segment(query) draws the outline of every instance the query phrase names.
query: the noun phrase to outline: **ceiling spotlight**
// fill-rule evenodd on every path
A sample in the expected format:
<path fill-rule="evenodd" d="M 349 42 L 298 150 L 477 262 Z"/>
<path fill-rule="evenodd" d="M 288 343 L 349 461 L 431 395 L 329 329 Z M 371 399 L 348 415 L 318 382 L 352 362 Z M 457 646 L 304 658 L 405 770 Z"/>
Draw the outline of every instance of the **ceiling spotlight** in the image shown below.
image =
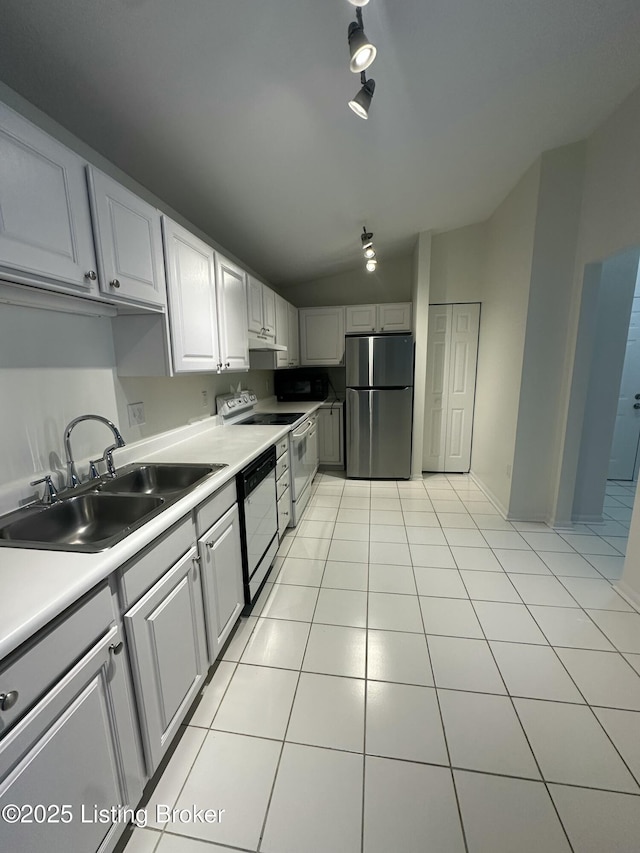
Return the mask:
<path fill-rule="evenodd" d="M 350 70 L 355 73 L 362 72 L 371 65 L 375 58 L 377 51 L 376 47 L 369 41 L 364 32 L 360 8 L 358 7 L 356 12 L 358 21 L 350 23 L 348 31 L 348 38 L 350 53 Z"/>
<path fill-rule="evenodd" d="M 350 108 L 361 118 L 367 120 L 370 106 L 375 88 L 375 81 L 372 79 L 367 80 L 363 71 L 361 77 L 362 87 L 353 99 L 348 102 Z"/>
<path fill-rule="evenodd" d="M 374 259 L 372 259 L 367 261 L 366 266 L 366 270 L 369 272 L 373 272 L 375 271 L 377 266 L 377 261 Z"/>
<path fill-rule="evenodd" d="M 355 6 L 360 7 L 364 6 L 368 4 L 369 0 L 349 0 L 350 3 Z"/>
<path fill-rule="evenodd" d="M 375 251 L 372 246 L 370 246 L 364 250 L 364 254 L 365 258 L 370 259 L 376 258 L 375 257 Z"/>

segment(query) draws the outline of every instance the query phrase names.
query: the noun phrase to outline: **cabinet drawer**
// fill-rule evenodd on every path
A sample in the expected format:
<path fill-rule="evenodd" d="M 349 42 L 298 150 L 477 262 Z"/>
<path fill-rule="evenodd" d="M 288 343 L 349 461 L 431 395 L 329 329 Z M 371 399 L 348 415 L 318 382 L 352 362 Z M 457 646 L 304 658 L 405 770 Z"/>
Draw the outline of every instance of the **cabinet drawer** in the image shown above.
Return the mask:
<path fill-rule="evenodd" d="M 290 478 L 288 470 L 276 483 L 277 501 L 289 490 L 290 486 Z"/>
<path fill-rule="evenodd" d="M 185 553 L 191 548 L 195 540 L 195 533 L 191 516 L 186 516 L 161 537 L 153 541 L 141 555 L 135 557 L 120 570 L 120 587 L 124 608 L 129 607 L 159 579 L 166 570 L 167 566 L 171 566 Z"/>
<path fill-rule="evenodd" d="M 110 591 L 106 583 L 96 592 L 92 592 L 33 638 L 26 643 L 0 665 L 0 693 L 18 692 L 18 700 L 12 708 L 0 712 L 0 736 L 36 702 L 108 628 L 115 618 Z"/>
<path fill-rule="evenodd" d="M 279 498 L 277 503 L 278 523 L 278 528 L 281 535 L 289 525 L 291 520 L 291 510 L 290 489 L 288 485 L 283 494 Z"/>
<path fill-rule="evenodd" d="M 282 455 L 288 451 L 289 443 L 289 439 L 288 435 L 283 438 L 279 440 L 276 446 L 276 456 L 278 460 Z"/>
<path fill-rule="evenodd" d="M 211 497 L 196 509 L 196 524 L 198 536 L 201 536 L 227 512 L 237 501 L 236 479 L 232 479 Z"/>
<path fill-rule="evenodd" d="M 277 460 L 276 469 L 276 480 L 279 480 L 284 474 L 288 473 L 289 469 L 289 455 L 287 451 Z"/>

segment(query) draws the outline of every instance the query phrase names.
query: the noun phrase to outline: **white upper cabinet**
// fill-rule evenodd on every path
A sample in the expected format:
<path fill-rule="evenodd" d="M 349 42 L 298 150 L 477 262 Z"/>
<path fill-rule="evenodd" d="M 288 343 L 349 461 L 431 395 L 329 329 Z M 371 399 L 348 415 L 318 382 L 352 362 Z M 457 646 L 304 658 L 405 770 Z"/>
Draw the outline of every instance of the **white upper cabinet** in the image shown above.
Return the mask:
<path fill-rule="evenodd" d="M 288 367 L 298 367 L 300 363 L 299 330 L 299 310 L 294 306 L 289 303 L 288 306 Z"/>
<path fill-rule="evenodd" d="M 248 331 L 271 339 L 275 337 L 276 320 L 275 293 L 252 276 L 247 274 L 247 285 Z"/>
<path fill-rule="evenodd" d="M 411 303 L 387 303 L 378 305 L 378 329 L 383 332 L 402 331 L 411 331 Z"/>
<path fill-rule="evenodd" d="M 346 306 L 346 334 L 368 334 L 374 332 L 384 332 L 411 331 L 411 303 L 385 303 L 377 304 Z"/>
<path fill-rule="evenodd" d="M 275 305 L 276 294 L 269 288 L 263 285 L 263 304 L 264 334 L 271 338 L 275 338 L 276 328 L 276 303 Z"/>
<path fill-rule="evenodd" d="M 216 252 L 216 285 L 222 371 L 240 371 L 249 369 L 249 357 L 247 319 L 246 273 L 239 267 Z"/>
<path fill-rule="evenodd" d="M 92 167 L 88 167 L 89 187 L 99 273 L 100 289 L 111 299 L 143 303 L 160 308 L 166 304 L 166 290 L 162 249 L 161 216 L 158 210 L 112 179 Z"/>
<path fill-rule="evenodd" d="M 5 106 L 0 104 L 0 277 L 21 283 L 45 285 L 86 295 L 98 295 L 97 271 L 83 161 L 77 155 Z"/>
<path fill-rule="evenodd" d="M 221 365 L 216 298 L 214 250 L 168 218 L 163 217 L 167 281 L 168 288 L 171 343 L 174 372 L 217 371 Z"/>
<path fill-rule="evenodd" d="M 305 365 L 320 365 L 324 366 L 339 365 L 343 364 L 345 344 L 345 309 L 341 306 L 332 306 L 319 308 L 304 308 L 299 310 L 300 324 L 300 364 Z"/>
<path fill-rule="evenodd" d="M 289 348 L 289 303 L 281 296 L 275 294 L 276 327 L 275 340 L 276 344 Z"/>
<path fill-rule="evenodd" d="M 378 330 L 377 307 L 379 307 L 374 304 L 369 305 L 346 306 L 346 328 L 345 330 L 347 334 L 367 334 Z"/>

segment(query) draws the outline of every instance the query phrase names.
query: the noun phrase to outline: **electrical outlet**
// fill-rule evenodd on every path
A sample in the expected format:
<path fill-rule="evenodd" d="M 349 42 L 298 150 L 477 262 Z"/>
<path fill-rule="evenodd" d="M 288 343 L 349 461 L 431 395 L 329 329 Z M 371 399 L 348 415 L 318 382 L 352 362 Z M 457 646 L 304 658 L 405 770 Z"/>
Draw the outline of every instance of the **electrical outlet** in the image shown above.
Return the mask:
<path fill-rule="evenodd" d="M 129 426 L 137 426 L 145 424 L 145 419 L 144 406 L 143 402 L 128 404 L 128 410 Z"/>
<path fill-rule="evenodd" d="M 203 408 L 207 408 L 209 404 L 209 394 L 207 390 L 202 390 L 201 393 L 201 404 Z"/>

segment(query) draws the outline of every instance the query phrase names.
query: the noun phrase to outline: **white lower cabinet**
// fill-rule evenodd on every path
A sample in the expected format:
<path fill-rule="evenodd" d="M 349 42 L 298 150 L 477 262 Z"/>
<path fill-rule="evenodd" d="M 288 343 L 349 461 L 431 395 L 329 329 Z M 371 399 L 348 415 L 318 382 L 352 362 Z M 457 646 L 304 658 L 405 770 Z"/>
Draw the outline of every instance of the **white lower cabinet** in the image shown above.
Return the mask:
<path fill-rule="evenodd" d="M 343 403 L 337 404 L 327 404 L 320 407 L 318 411 L 318 446 L 319 464 L 326 466 L 344 466 Z"/>
<path fill-rule="evenodd" d="M 197 693 L 207 670 L 206 643 L 200 574 L 194 546 L 170 568 L 124 616 L 134 679 L 140 714 L 143 741 L 149 773 L 154 772 Z"/>
<path fill-rule="evenodd" d="M 0 846 L 7 851 L 80 851 L 105 853 L 113 849 L 126 824 L 111 811 L 126 806 L 135 807 L 141 796 L 144 782 L 133 709 L 129 695 L 126 662 L 120 629 L 114 625 L 0 742 L 0 808 L 13 803 L 20 808 L 23 819 L 31 817 L 31 822 L 3 823 L 0 829 Z M 106 819 L 100 817 L 100 810 L 108 810 Z"/>
<path fill-rule="evenodd" d="M 239 617 L 244 604 L 244 596 L 239 519 L 237 503 L 199 539 L 198 545 L 203 584 L 205 615 L 209 654 L 209 662 L 213 663 Z"/>

